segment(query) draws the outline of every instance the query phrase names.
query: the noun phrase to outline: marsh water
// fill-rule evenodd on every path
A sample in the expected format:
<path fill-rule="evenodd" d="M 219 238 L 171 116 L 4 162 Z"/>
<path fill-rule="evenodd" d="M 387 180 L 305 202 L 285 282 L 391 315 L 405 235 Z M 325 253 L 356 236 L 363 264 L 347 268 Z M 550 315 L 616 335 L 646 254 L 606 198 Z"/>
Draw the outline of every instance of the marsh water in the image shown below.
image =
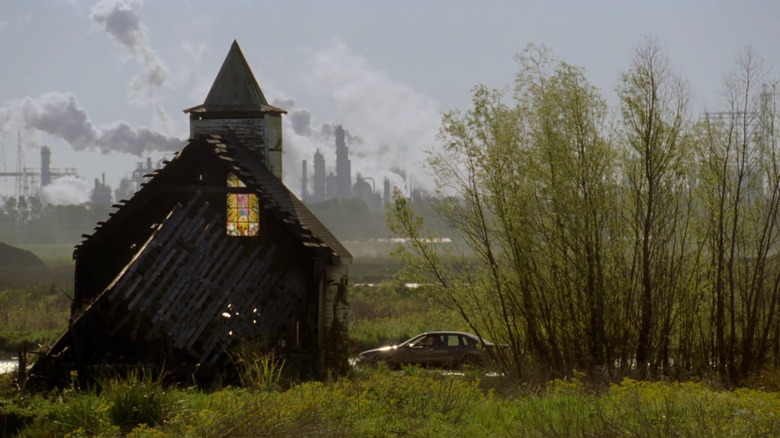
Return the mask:
<path fill-rule="evenodd" d="M 7 373 L 12 371 L 15 370 L 18 364 L 18 361 L 14 360 L 0 360 L 0 374 Z"/>

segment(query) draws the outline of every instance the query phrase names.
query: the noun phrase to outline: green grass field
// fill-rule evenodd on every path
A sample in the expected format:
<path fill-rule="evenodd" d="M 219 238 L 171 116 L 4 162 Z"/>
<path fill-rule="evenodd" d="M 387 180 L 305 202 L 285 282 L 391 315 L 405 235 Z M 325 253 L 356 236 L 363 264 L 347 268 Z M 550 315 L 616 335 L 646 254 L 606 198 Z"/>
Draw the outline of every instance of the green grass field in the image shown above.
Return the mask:
<path fill-rule="evenodd" d="M 290 437 L 309 436 L 332 437 L 662 437 L 727 437 L 780 436 L 780 372 L 769 372 L 751 379 L 747 387 L 729 391 L 703 382 L 646 382 L 630 380 L 587 379 L 582 375 L 548 381 L 541 376 L 520 381 L 474 369 L 459 374 L 411 367 L 396 371 L 385 368 L 352 369 L 347 376 L 319 381 L 291 381 L 285 373 L 284 362 L 272 357 L 254 355 L 240 362 L 241 387 L 219 386 L 204 388 L 183 384 L 168 387 L 155 377 L 134 374 L 122 379 L 106 377 L 87 389 L 74 383 L 67 388 L 39 393 L 20 392 L 12 374 L 0 374 L 0 436 L 39 437 Z M 352 352 L 386 343 L 398 342 L 424 330 L 464 328 L 458 318 L 397 284 L 387 281 L 398 266 L 384 258 L 359 258 L 354 265 L 356 276 L 380 286 L 353 286 L 349 293 Z M 14 354 L 20 348 L 44 345 L 66 328 L 72 290 L 72 262 L 55 248 L 30 248 L 40 256 L 49 251 L 50 277 L 12 279 L 18 285 L 0 290 L 0 349 Z"/>
<path fill-rule="evenodd" d="M 552 381 L 535 387 L 520 386 L 475 372 L 462 375 L 446 375 L 436 371 L 408 367 L 400 372 L 385 369 L 356 370 L 348 377 L 326 382 L 286 382 L 282 379 L 243 388 L 228 387 L 205 391 L 191 387 L 165 387 L 152 379 L 107 380 L 90 389 L 68 388 L 60 392 L 30 396 L 12 403 L 0 403 L 0 416 L 4 416 L 5 433 L 17 433 L 21 437 L 277 437 L 319 436 L 324 437 L 637 437 L 763 437 L 780 436 L 780 394 L 773 392 L 744 389 L 729 391 L 713 389 L 702 383 L 677 383 L 624 381 L 594 389 L 576 378 Z"/>

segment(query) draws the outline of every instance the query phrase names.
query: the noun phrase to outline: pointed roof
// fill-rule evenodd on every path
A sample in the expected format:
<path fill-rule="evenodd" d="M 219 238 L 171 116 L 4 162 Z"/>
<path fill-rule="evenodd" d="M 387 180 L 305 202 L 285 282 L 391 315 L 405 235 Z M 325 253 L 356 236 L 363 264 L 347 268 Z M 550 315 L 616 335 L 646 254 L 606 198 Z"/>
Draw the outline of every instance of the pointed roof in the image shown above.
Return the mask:
<path fill-rule="evenodd" d="M 287 113 L 283 109 L 270 105 L 264 95 L 249 66 L 236 40 L 235 39 L 203 104 L 183 110 L 187 113 L 196 112 L 270 112 Z"/>

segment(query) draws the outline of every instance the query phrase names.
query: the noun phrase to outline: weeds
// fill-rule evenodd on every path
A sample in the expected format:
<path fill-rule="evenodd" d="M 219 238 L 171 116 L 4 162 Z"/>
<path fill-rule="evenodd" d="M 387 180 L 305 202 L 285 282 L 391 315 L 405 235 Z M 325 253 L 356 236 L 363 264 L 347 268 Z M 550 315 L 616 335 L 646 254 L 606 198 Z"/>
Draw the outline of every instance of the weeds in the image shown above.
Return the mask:
<path fill-rule="evenodd" d="M 105 399 L 109 404 L 107 413 L 112 425 L 119 427 L 119 430 L 125 433 L 142 424 L 152 427 L 160 425 L 175 412 L 175 401 L 166 390 L 162 383 L 162 377 L 154 380 L 147 374 L 139 374 L 131 371 L 125 378 L 118 380 L 103 380 L 100 384 Z"/>
<path fill-rule="evenodd" d="M 244 349 L 234 354 L 234 363 L 237 369 L 240 381 L 243 387 L 265 390 L 279 389 L 282 379 L 282 373 L 286 361 L 282 358 L 277 357 L 273 351 L 266 353 L 260 353 Z"/>
<path fill-rule="evenodd" d="M 105 378 L 94 388 L 79 388 L 75 374 L 68 389 L 36 396 L 20 395 L 9 375 L 0 375 L 0 436 L 16 434 L 21 437 L 213 437 L 316 436 L 361 437 L 410 436 L 508 437 L 657 436 L 707 437 L 745 436 L 780 436 L 780 396 L 775 392 L 780 386 L 780 372 L 771 369 L 749 379 L 750 387 L 731 391 L 715 390 L 702 383 L 641 382 L 628 379 L 608 387 L 585 384 L 580 373 L 571 378 L 523 385 L 505 376 L 486 377 L 484 372 L 470 371 L 463 375 L 443 375 L 440 371 L 409 367 L 396 372 L 384 366 L 353 371 L 348 378 L 318 382 L 291 383 L 285 380 L 285 361 L 277 355 L 246 350 L 233 355 L 242 388 L 224 387 L 208 393 L 193 387 L 185 390 L 164 387 L 162 379 L 136 373 L 123 378 Z M 440 328 L 451 318 L 426 311 L 425 303 L 387 285 L 376 289 L 359 289 L 352 295 L 353 319 L 350 329 L 358 344 L 394 342 L 431 328 Z M 63 294 L 49 286 L 38 286 L 0 294 L 0 332 L 4 323 L 25 314 L 19 308 L 32 309 L 26 323 L 30 333 L 46 325 L 34 321 L 36 309 L 60 309 L 66 316 L 69 303 Z M 66 317 L 53 325 L 66 325 Z"/>
<path fill-rule="evenodd" d="M 440 372 L 413 367 L 395 371 L 380 367 L 354 372 L 350 377 L 328 382 L 306 382 L 292 385 L 286 390 L 252 390 L 228 387 L 209 393 L 193 389 L 167 391 L 159 380 L 136 376 L 101 383 L 102 393 L 72 386 L 64 391 L 15 403 L 13 407 L 0 405 L 0 414 L 9 413 L 22 429 L 20 437 L 96 436 L 101 437 L 246 437 L 327 436 L 350 437 L 421 436 L 491 437 L 674 436 L 687 437 L 780 436 L 780 394 L 747 389 L 732 391 L 714 390 L 701 383 L 654 383 L 629 380 L 596 390 L 581 382 L 578 377 L 552 381 L 538 394 L 499 396 L 474 376 L 444 375 Z"/>
<path fill-rule="evenodd" d="M 70 308 L 70 302 L 63 291 L 52 284 L 47 285 L 29 286 L 23 288 L 0 290 L 0 358 L 5 351 L 7 357 L 25 348 L 31 351 L 40 349 L 46 346 L 66 329 Z"/>

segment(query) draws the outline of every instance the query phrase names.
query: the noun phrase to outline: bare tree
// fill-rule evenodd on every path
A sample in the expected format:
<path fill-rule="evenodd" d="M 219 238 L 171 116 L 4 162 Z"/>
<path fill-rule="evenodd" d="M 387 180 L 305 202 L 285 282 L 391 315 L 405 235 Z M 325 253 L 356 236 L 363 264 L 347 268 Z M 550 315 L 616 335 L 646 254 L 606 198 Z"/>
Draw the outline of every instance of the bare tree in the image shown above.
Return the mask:
<path fill-rule="evenodd" d="M 614 331 L 621 314 L 606 309 L 620 309 L 622 271 L 618 248 L 620 239 L 612 239 L 618 231 L 617 181 L 614 175 L 617 154 L 609 134 L 606 103 L 585 77 L 583 69 L 547 58 L 544 52 L 532 52 L 526 54 L 516 85 L 517 101 L 528 102 L 533 114 L 536 192 L 534 224 L 545 254 L 542 278 L 548 296 L 554 297 L 553 306 L 555 321 L 552 333 L 558 334 L 560 344 L 564 346 L 563 360 L 567 368 L 612 367 L 614 350 L 620 347 L 619 334 Z"/>
<path fill-rule="evenodd" d="M 713 281 L 710 290 L 713 300 L 711 319 L 714 332 L 714 360 L 721 375 L 733 384 L 758 368 L 769 352 L 769 338 L 777 307 L 780 278 L 770 259 L 776 254 L 778 243 L 777 213 L 780 201 L 780 175 L 778 167 L 777 145 L 774 127 L 777 116 L 774 105 L 774 94 L 766 83 L 766 69 L 760 55 L 750 47 L 737 54 L 735 70 L 724 80 L 724 101 L 727 111 L 706 114 L 700 129 L 699 153 L 702 166 L 701 180 L 707 181 L 704 199 L 709 232 L 705 245 L 708 251 Z"/>
<path fill-rule="evenodd" d="M 657 42 L 648 37 L 637 46 L 632 62 L 618 89 L 628 153 L 625 172 L 629 193 L 629 223 L 634 231 L 635 253 L 632 275 L 638 287 L 639 316 L 636 361 L 644 377 L 660 341 L 654 338 L 658 329 L 668 323 L 660 320 L 671 318 L 670 314 L 659 311 L 662 306 L 671 306 L 669 293 L 676 288 L 681 272 L 673 266 L 675 258 L 681 255 L 672 253 L 675 239 L 685 239 L 674 234 L 685 227 L 679 227 L 680 212 L 677 204 L 685 193 L 687 181 L 682 167 L 686 161 L 684 144 L 689 96 L 686 84 L 673 73 Z"/>
<path fill-rule="evenodd" d="M 607 107 L 594 86 L 588 83 L 581 69 L 551 59 L 545 50 L 531 47 L 519 59 L 521 67 L 516 83 L 514 108 L 506 104 L 506 94 L 481 87 L 475 88 L 473 108 L 464 115 L 454 112 L 444 115 L 441 134 L 447 149 L 431 156 L 429 163 L 437 179 L 440 194 L 449 196 L 440 211 L 468 245 L 478 263 L 456 262 L 463 270 L 445 269 L 446 260 L 419 236 L 419 224 L 404 208 L 404 199 L 397 199 L 390 216 L 392 228 L 413 240 L 411 248 L 415 258 L 406 265 L 439 286 L 433 294 L 457 308 L 473 329 L 510 346 L 509 361 L 519 374 L 522 361 L 550 372 L 567 372 L 580 367 L 608 366 L 616 341 L 613 335 L 619 315 L 605 311 L 621 297 L 610 288 L 621 264 L 606 250 L 621 239 L 609 239 L 617 227 L 615 206 L 614 149 L 604 134 Z"/>

